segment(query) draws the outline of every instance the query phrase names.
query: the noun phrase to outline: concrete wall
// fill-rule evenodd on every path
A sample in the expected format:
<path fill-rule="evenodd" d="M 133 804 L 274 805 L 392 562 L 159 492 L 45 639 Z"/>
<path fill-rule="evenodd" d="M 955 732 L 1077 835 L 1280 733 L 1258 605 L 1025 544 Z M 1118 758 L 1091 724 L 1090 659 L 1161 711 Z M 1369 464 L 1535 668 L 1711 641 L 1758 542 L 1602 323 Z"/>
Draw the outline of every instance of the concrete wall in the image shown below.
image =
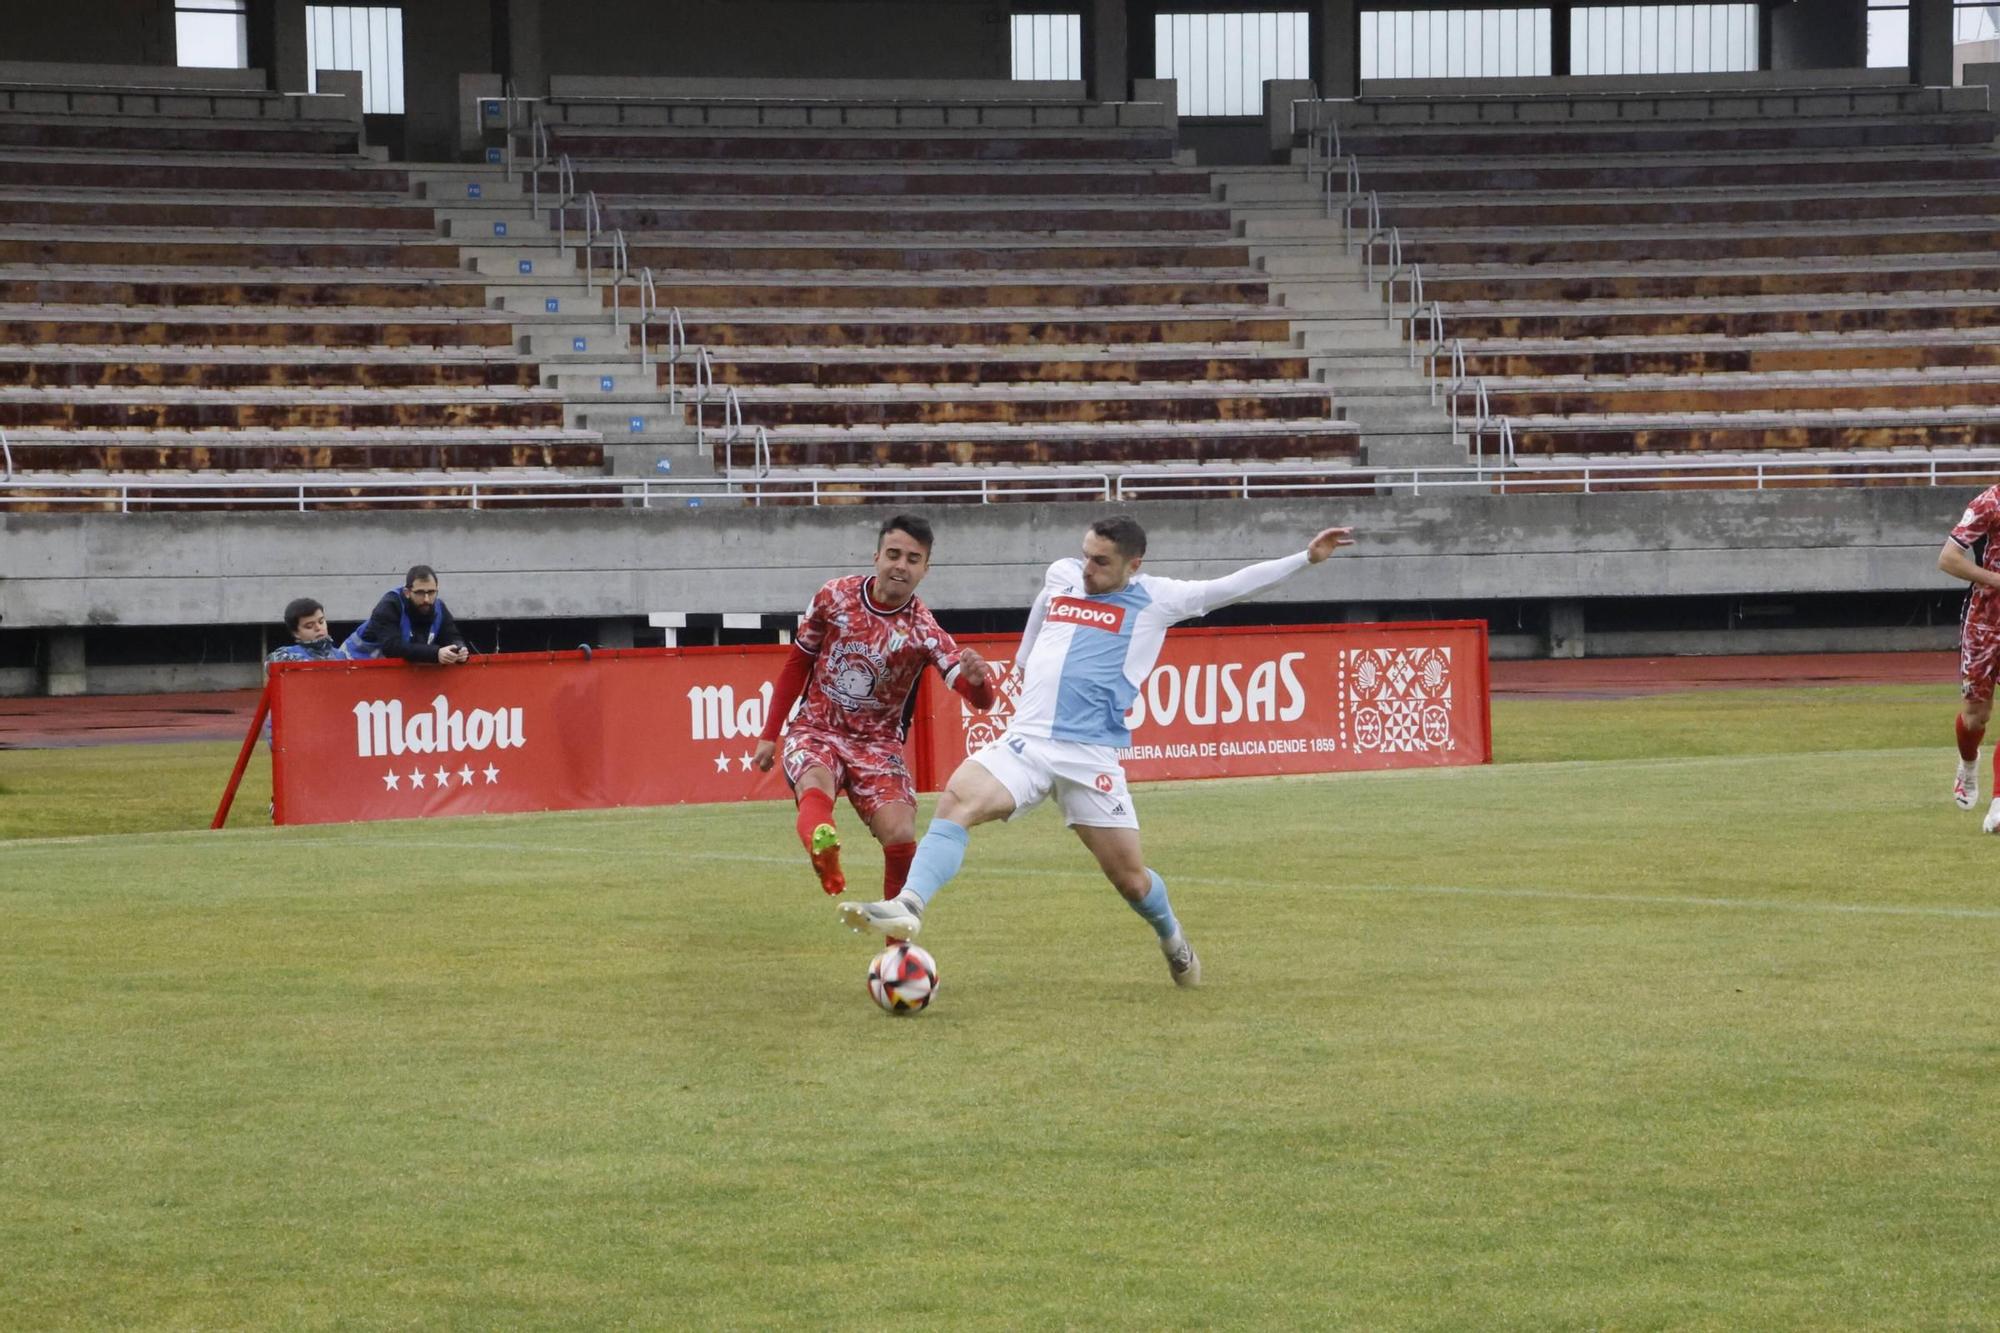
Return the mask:
<path fill-rule="evenodd" d="M 1008 8 L 999 0 L 598 0 L 580 21 L 579 7 L 545 3 L 540 41 L 543 67 L 551 74 L 701 75 L 788 78 L 889 77 L 1008 78 L 1009 66 Z"/>
<path fill-rule="evenodd" d="M 457 157 L 459 75 L 492 72 L 493 37 L 490 0 L 425 0 L 424 4 L 407 6 L 403 10 L 406 114 L 403 129 L 403 156 L 416 161 L 445 161 Z"/>
<path fill-rule="evenodd" d="M 13 0 L 0 6 L 0 57 L 10 61 L 57 61 L 87 63 L 173 66 L 176 58 L 172 0 L 66 0 L 59 4 Z"/>
<path fill-rule="evenodd" d="M 656 611 L 796 611 L 826 576 L 865 563 L 881 508 L 346 515 L 0 515 L 0 613 L 6 627 L 267 623 L 292 596 L 318 596 L 335 619 L 357 618 L 415 562 L 435 564 L 455 612 L 480 619 L 641 615 Z M 1943 533 L 1975 489 L 1888 489 L 1607 496 L 1380 498 L 1318 502 L 1153 503 L 1137 510 L 1152 536 L 1151 570 L 1198 578 L 1298 548 L 1314 529 L 1337 521 L 1356 526 L 1362 544 L 1335 565 L 1279 588 L 1276 600 L 1372 602 L 1926 590 L 1952 586 L 1933 566 Z M 932 510 L 941 536 L 925 597 L 941 608 L 1025 607 L 1049 560 L 1072 553 L 1101 506 L 1046 504 Z"/>

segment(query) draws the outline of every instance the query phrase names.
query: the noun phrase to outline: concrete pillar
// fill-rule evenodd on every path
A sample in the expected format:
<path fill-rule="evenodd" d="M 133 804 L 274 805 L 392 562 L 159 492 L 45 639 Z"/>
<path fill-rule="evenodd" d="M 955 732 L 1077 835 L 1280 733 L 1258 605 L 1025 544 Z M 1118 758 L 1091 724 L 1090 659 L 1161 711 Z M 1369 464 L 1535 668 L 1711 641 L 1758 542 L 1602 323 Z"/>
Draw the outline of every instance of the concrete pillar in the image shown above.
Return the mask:
<path fill-rule="evenodd" d="M 86 692 L 87 682 L 83 631 L 76 629 L 50 629 L 45 636 L 45 662 L 43 688 L 45 694 L 52 697 L 80 695 Z"/>
<path fill-rule="evenodd" d="M 1090 95 L 1099 102 L 1113 102 L 1125 100 L 1131 79 L 1127 0 L 1092 0 L 1088 18 L 1090 25 L 1090 68 L 1085 71 Z"/>
<path fill-rule="evenodd" d="M 501 73 L 511 76 L 517 95 L 539 97 L 547 95 L 548 81 L 543 39 L 543 0 L 507 0 L 508 47 L 512 68 Z"/>
<path fill-rule="evenodd" d="M 1919 86 L 1950 86 L 1954 81 L 1953 39 L 1953 0 L 1911 0 L 1910 16 L 1910 81 Z"/>
<path fill-rule="evenodd" d="M 1584 612 L 1580 601 L 1558 601 L 1550 604 L 1548 637 L 1549 657 L 1565 659 L 1582 658 L 1585 654 Z"/>
<path fill-rule="evenodd" d="M 269 73 L 274 88 L 279 92 L 302 93 L 308 90 L 307 32 L 304 0 L 278 0 L 272 11 L 272 67 Z"/>
<path fill-rule="evenodd" d="M 1163 109 L 1163 125 L 1166 131 L 1177 139 L 1178 129 L 1178 104 L 1177 79 L 1135 79 L 1132 83 L 1132 98 L 1134 102 L 1159 104 Z"/>
<path fill-rule="evenodd" d="M 346 113 L 353 121 L 361 142 L 366 143 L 364 116 L 364 76 L 359 70 L 339 70 L 323 69 L 315 72 L 318 94 L 343 97 L 346 103 Z"/>
<path fill-rule="evenodd" d="M 1315 96 L 1315 85 L 1310 81 L 1286 80 L 1264 80 L 1264 110 L 1273 160 L 1284 161 L 1291 147 L 1297 142 L 1297 130 L 1311 126 L 1305 114 L 1312 108 L 1300 107 L 1301 118 L 1294 120 L 1294 103 L 1308 101 Z"/>
<path fill-rule="evenodd" d="M 1360 70 L 1359 55 L 1359 6 L 1356 0 L 1320 0 L 1314 12 L 1318 22 L 1318 79 L 1320 96 L 1327 98 L 1351 98 L 1359 95 Z"/>

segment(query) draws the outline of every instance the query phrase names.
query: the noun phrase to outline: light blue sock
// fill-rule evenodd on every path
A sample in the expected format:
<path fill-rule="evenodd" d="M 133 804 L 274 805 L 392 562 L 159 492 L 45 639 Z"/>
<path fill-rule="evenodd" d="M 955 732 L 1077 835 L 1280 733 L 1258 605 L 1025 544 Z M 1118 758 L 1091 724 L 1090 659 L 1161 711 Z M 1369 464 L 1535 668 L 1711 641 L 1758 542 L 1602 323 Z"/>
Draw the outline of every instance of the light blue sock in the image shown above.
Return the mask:
<path fill-rule="evenodd" d="M 913 856 L 903 892 L 911 894 L 927 907 L 936 893 L 959 872 L 969 841 L 969 831 L 945 819 L 933 819 Z"/>
<path fill-rule="evenodd" d="M 1154 928 L 1161 940 L 1171 939 L 1180 929 L 1169 902 L 1167 888 L 1162 878 L 1154 870 L 1148 869 L 1151 886 L 1147 894 L 1139 900 L 1131 902 L 1132 908 Z"/>

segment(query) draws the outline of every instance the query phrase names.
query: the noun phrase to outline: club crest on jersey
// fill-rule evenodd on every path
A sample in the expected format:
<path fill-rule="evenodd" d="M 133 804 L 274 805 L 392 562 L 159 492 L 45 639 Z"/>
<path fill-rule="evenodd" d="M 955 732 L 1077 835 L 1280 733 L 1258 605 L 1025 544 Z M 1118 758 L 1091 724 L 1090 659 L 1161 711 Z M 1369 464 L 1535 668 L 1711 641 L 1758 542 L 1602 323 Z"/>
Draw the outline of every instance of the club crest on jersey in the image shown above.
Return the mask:
<path fill-rule="evenodd" d="M 846 644 L 837 659 L 828 663 L 828 669 L 823 681 L 823 689 L 835 702 L 848 709 L 864 708 L 873 705 L 878 683 L 886 670 L 886 662 L 870 648 L 860 644 Z"/>
<path fill-rule="evenodd" d="M 1052 622 L 1073 624 L 1107 631 L 1116 634 L 1122 631 L 1126 613 L 1125 607 L 1070 597 L 1055 597 L 1050 604 L 1047 617 Z"/>

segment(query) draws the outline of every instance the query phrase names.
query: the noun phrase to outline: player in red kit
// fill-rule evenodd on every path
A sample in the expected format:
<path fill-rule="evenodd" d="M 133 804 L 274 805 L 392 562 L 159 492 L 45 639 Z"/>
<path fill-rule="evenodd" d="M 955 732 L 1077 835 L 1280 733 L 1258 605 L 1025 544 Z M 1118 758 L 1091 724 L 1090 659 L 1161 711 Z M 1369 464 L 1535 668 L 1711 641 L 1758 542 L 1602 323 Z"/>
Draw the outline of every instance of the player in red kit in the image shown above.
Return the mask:
<path fill-rule="evenodd" d="M 2000 542 L 1994 539 L 2000 527 L 2000 485 L 1986 489 L 1970 503 L 1944 544 L 1937 564 L 1941 571 L 1972 584 L 1961 615 L 1961 688 L 1963 703 L 1955 723 L 1959 758 L 1954 787 L 1954 801 L 1961 809 L 1973 809 L 1979 798 L 1977 764 L 1978 750 L 1991 714 L 1996 678 L 2000 678 Z M 2000 748 L 1995 751 L 1995 798 L 1982 824 L 1986 833 L 2000 832 Z"/>
<path fill-rule="evenodd" d="M 772 769 L 783 730 L 783 770 L 798 803 L 797 831 L 826 894 L 840 894 L 845 886 L 833 813 L 833 798 L 841 789 L 885 850 L 884 897 L 900 893 L 915 849 L 915 792 L 903 757 L 906 735 L 922 671 L 934 665 L 953 689 L 982 711 L 994 706 L 997 685 L 982 658 L 958 647 L 914 593 L 928 570 L 933 534 L 927 520 L 898 514 L 880 526 L 873 574 L 834 579 L 819 588 L 799 626 L 789 659 L 780 674 L 753 761 L 762 772 Z M 785 721 L 803 691 L 803 702 L 788 729 Z"/>

